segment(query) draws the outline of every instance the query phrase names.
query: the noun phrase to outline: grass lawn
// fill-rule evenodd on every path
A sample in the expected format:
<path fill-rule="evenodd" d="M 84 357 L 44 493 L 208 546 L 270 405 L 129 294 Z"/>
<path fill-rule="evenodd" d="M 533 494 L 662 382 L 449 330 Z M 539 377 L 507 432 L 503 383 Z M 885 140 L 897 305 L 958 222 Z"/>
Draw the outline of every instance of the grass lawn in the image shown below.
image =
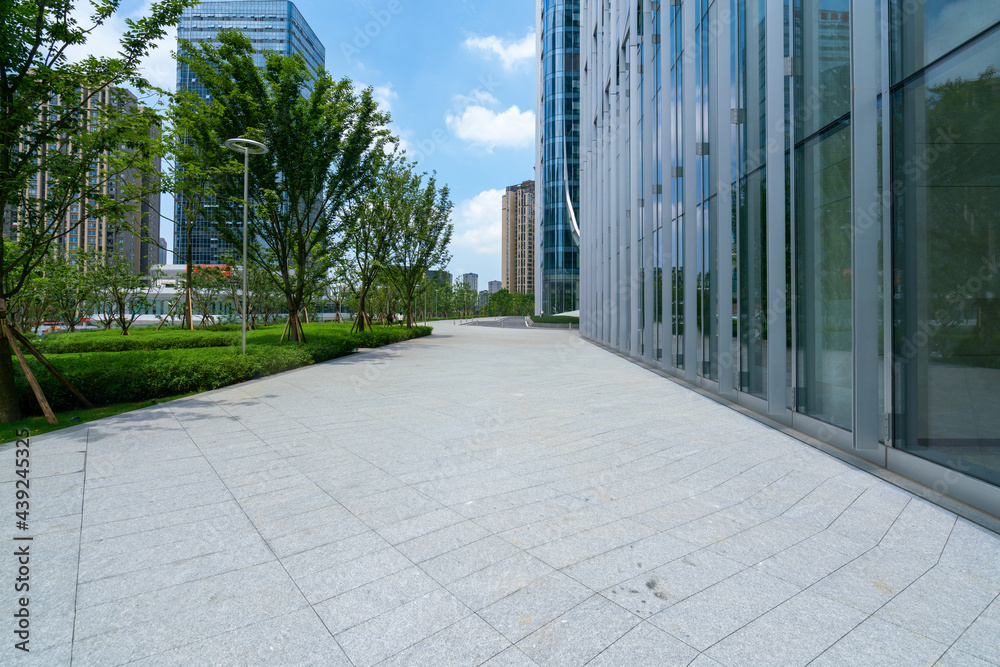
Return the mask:
<path fill-rule="evenodd" d="M 80 424 L 150 406 L 189 395 L 188 393 L 163 399 L 154 399 L 136 402 L 114 404 L 90 409 L 76 409 L 55 413 L 59 423 L 54 425 L 48 423 L 44 416 L 29 417 L 13 424 L 0 424 L 0 443 L 13 442 L 16 438 L 16 433 L 21 430 L 28 429 L 31 437 L 45 433 L 66 428 Z"/>
<path fill-rule="evenodd" d="M 118 410 L 89 417 L 94 419 L 149 405 L 151 401 L 206 391 L 345 356 L 360 348 L 373 348 L 430 334 L 430 327 L 378 327 L 362 334 L 351 333 L 351 323 L 313 323 L 305 325 L 306 344 L 280 343 L 284 324 L 248 331 L 247 355 L 241 355 L 239 325 L 189 332 L 178 328 L 136 328 L 125 338 L 117 331 L 89 331 L 48 335 L 37 345 L 52 364 L 100 410 Z M 46 370 L 29 355 L 29 363 L 54 411 L 67 414 L 59 420 L 62 426 L 75 425 L 69 418 L 95 412 L 81 410 L 72 395 Z M 39 423 L 52 430 L 43 418 L 34 419 L 41 411 L 15 360 L 16 378 L 24 414 L 33 416 L 9 426 L 12 431 L 28 427 L 34 434 Z"/>

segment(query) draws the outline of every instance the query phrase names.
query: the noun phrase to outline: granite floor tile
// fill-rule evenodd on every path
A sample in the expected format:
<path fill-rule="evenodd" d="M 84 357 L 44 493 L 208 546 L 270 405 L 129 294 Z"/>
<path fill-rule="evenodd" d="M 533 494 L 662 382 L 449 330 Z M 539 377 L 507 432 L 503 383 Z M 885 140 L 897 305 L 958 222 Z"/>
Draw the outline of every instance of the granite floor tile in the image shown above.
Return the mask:
<path fill-rule="evenodd" d="M 511 641 L 515 643 L 578 605 L 592 596 L 594 592 L 561 573 L 556 572 L 536 580 L 479 611 L 478 614 Z"/>
<path fill-rule="evenodd" d="M 530 585 L 554 572 L 549 565 L 526 553 L 518 553 L 504 560 L 472 573 L 445 586 L 448 590 L 474 611 L 478 611 L 494 602 Z"/>
<path fill-rule="evenodd" d="M 478 616 L 471 615 L 417 643 L 380 664 L 386 667 L 410 667 L 416 665 L 433 665 L 437 667 L 464 667 L 468 665 L 480 665 L 510 647 L 512 645 Z"/>
<path fill-rule="evenodd" d="M 949 647 L 902 628 L 875 618 L 869 618 L 825 651 L 810 664 L 819 667 L 850 664 L 863 664 L 875 667 L 891 667 L 901 665 L 934 665 L 944 654 Z"/>
<path fill-rule="evenodd" d="M 632 667 L 679 667 L 689 665 L 698 654 L 696 650 L 648 623 L 642 622 L 607 648 L 587 664 L 592 667 L 618 667 L 626 664 Z"/>
<path fill-rule="evenodd" d="M 656 626 L 697 649 L 703 651 L 753 621 L 797 594 L 800 589 L 793 585 L 760 572 L 750 569 L 736 574 L 705 590 L 679 602 L 650 617 L 649 621 Z"/>
<path fill-rule="evenodd" d="M 850 632 L 867 617 L 864 613 L 808 592 L 799 594 L 743 627 L 708 649 L 707 654 L 721 663 L 732 667 L 766 664 L 776 667 L 806 665 L 828 648 Z"/>
<path fill-rule="evenodd" d="M 729 666 L 748 664 L 1000 665 L 1000 537 L 863 471 L 587 343 L 570 331 L 501 328 L 443 322 L 434 335 L 46 435 L 34 441 L 32 535 L 32 653 L 26 658 L 0 644 L 0 664 L 230 664 L 263 665 L 484 664 L 496 667 L 569 664 Z M 11 496 L 13 447 L 0 444 L 0 495 Z M 0 558 L 0 580 L 11 581 L 15 563 Z M 0 538 L 13 536 L 9 521 Z"/>
<path fill-rule="evenodd" d="M 331 633 L 336 634 L 397 608 L 439 588 L 439 584 L 417 567 L 412 566 L 353 589 L 314 605 L 315 610 Z"/>
<path fill-rule="evenodd" d="M 356 667 L 369 667 L 419 643 L 471 614 L 469 609 L 444 589 L 440 588 L 395 609 L 349 629 L 336 635 L 338 642 Z"/>
<path fill-rule="evenodd" d="M 518 642 L 517 646 L 530 658 L 541 665 L 565 666 L 572 665 L 583 665 L 599 655 L 605 648 L 622 637 L 641 621 L 637 617 L 599 595 L 594 595 Z"/>

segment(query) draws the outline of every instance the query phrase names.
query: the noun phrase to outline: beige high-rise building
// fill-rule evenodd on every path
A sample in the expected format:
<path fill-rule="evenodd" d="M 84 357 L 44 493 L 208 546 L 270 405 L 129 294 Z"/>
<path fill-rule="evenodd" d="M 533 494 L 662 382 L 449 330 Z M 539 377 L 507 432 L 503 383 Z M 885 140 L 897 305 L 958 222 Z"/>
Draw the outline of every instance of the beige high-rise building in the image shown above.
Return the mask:
<path fill-rule="evenodd" d="M 503 288 L 513 293 L 534 294 L 535 288 L 535 192 L 534 181 L 528 180 L 520 184 L 507 187 L 502 199 L 501 283 Z"/>
<path fill-rule="evenodd" d="M 157 175 L 142 174 L 138 170 L 110 173 L 104 159 L 97 159 L 90 166 L 87 177 L 92 185 L 98 185 L 106 196 L 127 200 L 137 192 L 148 193 L 140 200 L 132 202 L 136 208 L 124 219 L 115 222 L 90 210 L 94 202 L 83 199 L 71 204 L 65 214 L 65 218 L 54 224 L 63 228 L 56 235 L 55 246 L 67 252 L 76 250 L 95 251 L 102 255 L 114 251 L 130 261 L 136 274 L 146 274 L 151 266 L 158 263 L 159 251 L 153 239 L 158 239 L 160 233 L 159 196 L 150 180 Z M 136 96 L 126 89 L 104 89 L 96 92 L 80 91 L 81 100 L 61 100 L 56 96 L 39 108 L 39 116 L 50 113 L 50 107 L 61 104 L 80 104 L 80 113 L 96 119 L 99 115 L 100 106 L 106 104 L 119 104 L 134 107 L 138 105 Z M 25 204 L 37 198 L 44 198 L 49 188 L 48 173 L 42 169 L 28 182 L 22 199 Z M 19 216 L 15 207 L 8 207 L 3 216 L 3 238 L 17 240 L 20 224 L 29 224 L 23 214 Z M 62 144 L 43 145 L 38 149 L 46 151 L 68 151 L 70 146 L 66 139 Z M 154 167 L 158 175 L 160 167 L 160 160 L 156 157 Z M 159 133 L 159 128 L 151 125 L 150 133 Z M 21 149 L 27 152 L 31 146 L 25 142 Z"/>

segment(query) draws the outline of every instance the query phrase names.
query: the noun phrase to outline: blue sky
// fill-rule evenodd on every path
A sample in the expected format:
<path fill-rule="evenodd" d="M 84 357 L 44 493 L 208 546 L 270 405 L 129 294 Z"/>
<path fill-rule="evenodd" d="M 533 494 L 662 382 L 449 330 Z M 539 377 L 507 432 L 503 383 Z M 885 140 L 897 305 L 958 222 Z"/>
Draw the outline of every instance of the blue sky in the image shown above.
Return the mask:
<path fill-rule="evenodd" d="M 417 157 L 422 170 L 433 171 L 452 188 L 455 233 L 451 249 L 453 258 L 448 268 L 452 273 L 477 272 L 482 290 L 488 281 L 500 279 L 500 197 L 504 187 L 534 178 L 534 0 L 507 0 L 500 2 L 441 0 L 431 3 L 408 0 L 295 0 L 296 5 L 326 47 L 326 66 L 335 78 L 347 76 L 360 85 L 371 86 L 392 117 L 391 129 L 401 138 L 411 157 Z M 174 84 L 174 65 L 170 57 L 176 40 L 173 31 L 146 62 L 148 78 L 171 89 Z M 121 30 L 123 18 L 138 15 L 150 1 L 126 0 L 119 15 L 89 42 L 86 49 L 99 54 L 114 44 L 113 33 Z M 172 243 L 172 225 L 165 223 L 161 234 Z"/>

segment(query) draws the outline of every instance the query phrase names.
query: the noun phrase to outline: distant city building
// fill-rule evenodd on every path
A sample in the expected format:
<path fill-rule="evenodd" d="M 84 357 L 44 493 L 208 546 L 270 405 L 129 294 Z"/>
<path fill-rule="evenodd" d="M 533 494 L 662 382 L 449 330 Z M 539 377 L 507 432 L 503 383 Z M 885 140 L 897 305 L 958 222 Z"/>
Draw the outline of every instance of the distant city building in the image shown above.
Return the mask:
<path fill-rule="evenodd" d="M 490 294 L 496 293 L 500 291 L 503 287 L 501 281 L 489 281 L 488 286 L 488 290 Z"/>
<path fill-rule="evenodd" d="M 536 150 L 536 216 L 538 252 L 535 259 L 538 278 L 535 285 L 536 313 L 551 314 L 578 310 L 580 295 L 580 231 L 577 212 L 580 200 L 580 116 L 581 0 L 538 0 L 537 17 L 538 60 Z M 629 58 L 628 52 L 618 56 L 623 61 Z"/>
<path fill-rule="evenodd" d="M 474 292 L 478 292 L 478 274 L 472 273 L 467 273 L 462 275 L 462 282 L 470 288 Z"/>
<path fill-rule="evenodd" d="M 158 259 L 158 265 L 165 265 L 167 262 L 167 241 L 162 237 L 159 238 Z"/>
<path fill-rule="evenodd" d="M 290 55 L 297 52 L 314 71 L 325 64 L 325 48 L 294 4 L 287 0 L 236 0 L 231 1 L 208 1 L 184 10 L 178 22 L 178 38 L 196 42 L 214 42 L 218 31 L 225 29 L 239 30 L 249 37 L 255 50 L 254 63 L 259 67 L 264 67 L 263 52 L 267 51 Z M 195 264 L 218 264 L 220 256 L 232 251 L 232 245 L 222 242 L 207 219 L 197 219 L 192 232 L 192 259 Z M 187 217 L 184 211 L 182 197 L 178 195 L 175 207 L 175 229 L 174 246 L 177 261 L 186 262 L 182 249 L 186 248 Z M 194 91 L 203 97 L 207 94 L 204 85 L 197 81 L 186 64 L 177 62 L 177 91 Z"/>
<path fill-rule="evenodd" d="M 427 280 L 437 282 L 442 285 L 451 285 L 452 281 L 452 275 L 450 272 L 442 270 L 429 270 L 425 272 Z"/>
<path fill-rule="evenodd" d="M 480 309 L 485 309 L 489 303 L 490 293 L 487 289 L 479 292 L 477 302 L 477 307 Z"/>
<path fill-rule="evenodd" d="M 502 287 L 513 293 L 534 294 L 535 288 L 535 181 L 527 180 L 520 184 L 507 187 L 502 199 L 501 280 Z"/>
<path fill-rule="evenodd" d="M 84 199 L 70 205 L 64 219 L 55 224 L 61 226 L 63 235 L 56 242 L 66 252 L 73 250 L 95 251 L 103 255 L 113 251 L 132 262 L 134 273 L 145 274 L 159 259 L 155 244 L 149 242 L 149 238 L 158 238 L 160 233 L 159 194 L 154 192 L 137 202 L 132 202 L 136 207 L 125 220 L 113 221 L 105 217 L 93 215 Z M 102 192 L 110 197 L 126 197 L 132 191 L 147 192 L 154 189 L 151 179 L 156 177 L 135 172 L 125 172 L 112 177 L 105 170 L 105 166 L 98 160 L 90 166 L 89 178 L 92 184 L 103 183 Z M 93 93 L 80 91 L 83 112 L 95 117 L 103 104 L 123 104 L 127 107 L 138 107 L 137 97 L 129 91 L 118 87 Z M 41 170 L 28 182 L 24 194 L 26 200 L 45 197 L 49 189 L 48 172 Z M 3 237 L 17 239 L 20 225 L 29 222 L 9 206 L 3 216 Z M 79 104 L 79 102 L 54 98 L 39 108 L 39 115 L 48 114 L 50 105 Z M 155 172 L 159 173 L 160 161 L 157 157 L 153 165 Z M 154 135 L 159 129 L 151 126 L 149 132 Z M 58 147 L 50 144 L 49 151 Z M 30 150 L 25 144 L 23 150 Z"/>

